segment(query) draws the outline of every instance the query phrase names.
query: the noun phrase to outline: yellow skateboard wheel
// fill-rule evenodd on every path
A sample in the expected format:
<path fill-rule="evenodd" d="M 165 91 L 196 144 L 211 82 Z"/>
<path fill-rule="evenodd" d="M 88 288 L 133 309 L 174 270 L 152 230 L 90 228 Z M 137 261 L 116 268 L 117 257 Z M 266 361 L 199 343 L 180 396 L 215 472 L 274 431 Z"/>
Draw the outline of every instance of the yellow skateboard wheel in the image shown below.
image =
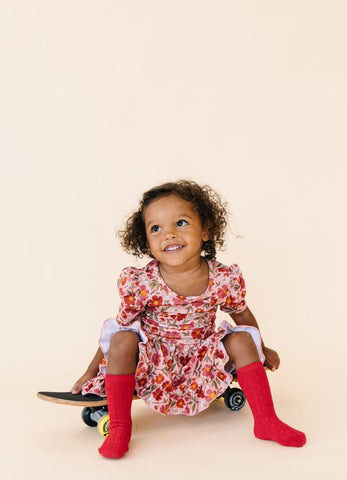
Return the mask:
<path fill-rule="evenodd" d="M 109 432 L 109 427 L 110 419 L 109 414 L 105 414 L 98 420 L 97 429 L 100 435 L 104 437 L 107 437 Z"/>

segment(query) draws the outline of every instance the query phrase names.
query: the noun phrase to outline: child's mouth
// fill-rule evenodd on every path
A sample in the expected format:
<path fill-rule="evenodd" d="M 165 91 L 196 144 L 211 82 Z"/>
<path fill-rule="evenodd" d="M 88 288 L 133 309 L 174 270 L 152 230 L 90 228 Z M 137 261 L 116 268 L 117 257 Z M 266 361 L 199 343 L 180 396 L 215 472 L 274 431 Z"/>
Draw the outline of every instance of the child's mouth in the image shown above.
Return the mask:
<path fill-rule="evenodd" d="M 165 253 L 173 253 L 178 251 L 182 249 L 183 247 L 183 245 L 171 245 L 167 247 L 164 250 Z"/>

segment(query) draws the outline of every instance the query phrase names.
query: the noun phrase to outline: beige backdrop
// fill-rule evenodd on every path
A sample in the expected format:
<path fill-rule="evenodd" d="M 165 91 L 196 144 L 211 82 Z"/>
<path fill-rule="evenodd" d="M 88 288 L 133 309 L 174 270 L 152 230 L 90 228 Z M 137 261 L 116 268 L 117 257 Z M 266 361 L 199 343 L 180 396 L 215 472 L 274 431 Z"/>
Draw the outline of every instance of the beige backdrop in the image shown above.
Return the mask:
<path fill-rule="evenodd" d="M 2 334 L 3 430 L 1 451 L 4 456 L 1 469 L 7 479 L 117 478 L 212 478 L 239 475 L 245 478 L 347 478 L 344 448 L 346 439 L 345 335 L 346 223 L 346 3 L 342 1 L 174 1 L 9 0 L 0 2 L 1 88 L 0 96 L 1 148 Z M 98 456 L 99 435 L 81 423 L 78 409 L 45 404 L 34 397 L 37 389 L 66 390 L 79 378 L 96 348 L 101 322 L 117 312 L 116 278 L 124 265 L 144 265 L 123 253 L 114 235 L 137 204 L 142 192 L 157 183 L 186 177 L 212 186 L 225 197 L 234 216 L 233 227 L 243 238 L 228 237 L 228 249 L 217 257 L 226 264 L 236 262 L 242 267 L 248 287 L 248 303 L 258 320 L 265 343 L 278 351 L 282 362 L 279 371 L 269 374 L 278 412 L 284 420 L 307 432 L 308 444 L 300 450 L 254 439 L 249 406 L 237 413 L 227 411 L 220 400 L 198 417 L 160 417 L 138 401 L 134 406 L 134 433 L 131 451 L 121 461 L 106 461 Z"/>

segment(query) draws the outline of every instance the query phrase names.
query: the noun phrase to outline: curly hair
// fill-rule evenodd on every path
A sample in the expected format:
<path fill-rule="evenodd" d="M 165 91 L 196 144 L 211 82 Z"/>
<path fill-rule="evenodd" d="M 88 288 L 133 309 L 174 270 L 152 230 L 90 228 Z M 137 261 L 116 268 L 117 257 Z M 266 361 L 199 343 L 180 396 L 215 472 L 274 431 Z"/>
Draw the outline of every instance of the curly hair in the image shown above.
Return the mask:
<path fill-rule="evenodd" d="M 223 202 L 219 194 L 207 185 L 200 186 L 196 182 L 188 180 L 178 180 L 180 181 L 166 183 L 152 188 L 143 194 L 138 210 L 129 217 L 126 223 L 124 230 L 120 230 L 117 234 L 125 251 L 140 258 L 147 256 L 154 258 L 150 251 L 147 241 L 144 218 L 144 211 L 149 204 L 156 199 L 174 194 L 191 203 L 198 214 L 203 228 L 207 228 L 210 238 L 202 243 L 202 252 L 206 259 L 216 259 L 216 248 L 222 249 L 224 242 L 224 237 L 227 225 L 227 215 L 226 202 Z"/>

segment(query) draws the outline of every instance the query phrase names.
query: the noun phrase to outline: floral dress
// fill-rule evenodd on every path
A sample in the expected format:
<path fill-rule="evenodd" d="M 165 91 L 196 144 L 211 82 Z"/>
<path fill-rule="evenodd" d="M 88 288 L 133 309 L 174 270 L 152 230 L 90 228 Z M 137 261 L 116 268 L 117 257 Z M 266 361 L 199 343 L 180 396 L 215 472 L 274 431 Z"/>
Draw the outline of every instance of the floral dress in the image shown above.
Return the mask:
<path fill-rule="evenodd" d="M 171 290 L 160 275 L 158 260 L 152 260 L 143 268 L 128 267 L 123 269 L 118 280 L 118 288 L 121 300 L 117 317 L 108 319 L 104 322 L 99 343 L 105 357 L 100 364 L 99 374 L 85 384 L 82 389 L 82 394 L 93 393 L 105 396 L 104 379 L 110 341 L 114 333 L 124 330 L 134 331 L 140 336 L 139 351 L 139 359 L 135 376 L 137 395 L 145 401 L 147 405 L 162 414 L 177 414 L 194 415 L 207 408 L 210 403 L 224 392 L 231 382 L 234 365 L 228 372 L 224 369 L 229 358 L 221 341 L 226 334 L 236 331 L 246 331 L 251 334 L 258 349 L 260 360 L 264 362 L 265 358 L 261 348 L 261 340 L 258 328 L 246 326 L 232 327 L 227 321 L 223 321 L 216 330 L 215 320 L 217 308 L 230 314 L 241 313 L 246 307 L 245 297 L 246 289 L 242 273 L 237 265 L 226 266 L 215 260 L 208 260 L 209 272 L 209 282 L 206 291 L 198 296 L 181 296 Z"/>

